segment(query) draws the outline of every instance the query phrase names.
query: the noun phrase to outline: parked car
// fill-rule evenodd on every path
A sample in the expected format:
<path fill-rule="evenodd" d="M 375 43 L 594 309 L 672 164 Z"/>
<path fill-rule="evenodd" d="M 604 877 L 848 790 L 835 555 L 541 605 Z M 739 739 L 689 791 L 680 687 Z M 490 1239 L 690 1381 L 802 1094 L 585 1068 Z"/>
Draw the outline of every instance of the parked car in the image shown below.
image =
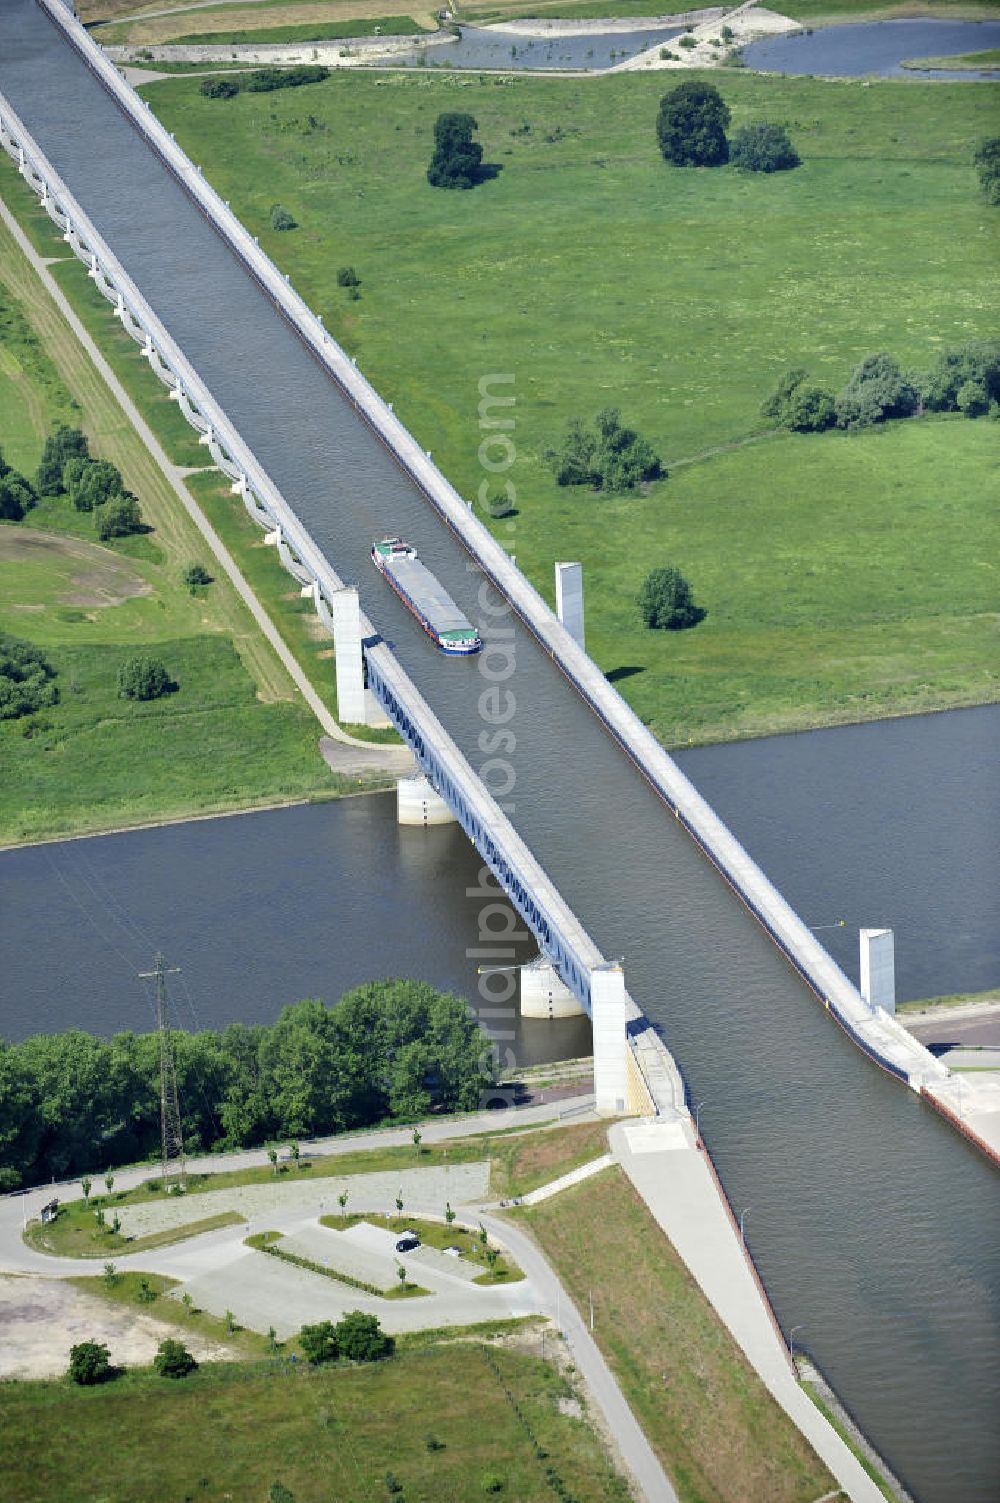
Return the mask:
<path fill-rule="evenodd" d="M 416 1235 L 410 1234 L 404 1234 L 395 1242 L 395 1252 L 402 1253 L 410 1252 L 420 1247 L 420 1240 Z"/>

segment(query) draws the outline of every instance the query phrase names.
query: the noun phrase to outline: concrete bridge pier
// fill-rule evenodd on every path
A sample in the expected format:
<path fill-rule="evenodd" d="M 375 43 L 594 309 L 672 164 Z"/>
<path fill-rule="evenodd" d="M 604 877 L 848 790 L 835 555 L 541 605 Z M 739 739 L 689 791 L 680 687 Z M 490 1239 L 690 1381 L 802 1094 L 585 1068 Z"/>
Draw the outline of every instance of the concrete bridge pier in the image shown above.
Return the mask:
<path fill-rule="evenodd" d="M 361 619 L 358 590 L 352 586 L 331 592 L 326 598 L 333 625 L 338 703 L 338 717 L 342 723 L 384 727 L 390 725 L 375 697 L 366 686 L 362 646 Z"/>
<path fill-rule="evenodd" d="M 894 934 L 892 929 L 860 929 L 860 992 L 865 1002 L 872 1011 L 880 1009 L 891 1015 L 895 1013 L 894 946 Z"/>
<path fill-rule="evenodd" d="M 402 826 L 426 827 L 457 822 L 449 806 L 426 776 L 400 778 L 397 785 L 397 823 Z"/>
<path fill-rule="evenodd" d="M 582 564 L 578 562 L 555 562 L 555 581 L 558 618 L 580 647 L 585 650 L 583 581 L 582 576 Z"/>
<path fill-rule="evenodd" d="M 628 1046 L 626 1033 L 627 997 L 622 967 L 616 963 L 607 963 L 591 970 L 591 1011 L 593 1038 L 595 1109 L 600 1115 L 621 1115 L 626 1113 L 629 1093 L 626 1054 Z"/>
<path fill-rule="evenodd" d="M 541 955 L 535 960 L 520 968 L 520 1010 L 522 1018 L 555 1019 L 584 1015 L 585 1010 L 574 993 L 563 981 L 555 967 Z"/>

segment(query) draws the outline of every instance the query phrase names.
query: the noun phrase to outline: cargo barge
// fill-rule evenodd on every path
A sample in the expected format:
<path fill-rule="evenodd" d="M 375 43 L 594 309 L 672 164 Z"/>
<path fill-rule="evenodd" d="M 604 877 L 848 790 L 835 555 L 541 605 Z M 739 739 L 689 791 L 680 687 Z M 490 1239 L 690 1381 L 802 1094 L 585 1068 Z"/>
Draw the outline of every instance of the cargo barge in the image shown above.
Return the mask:
<path fill-rule="evenodd" d="M 466 618 L 439 582 L 420 560 L 413 546 L 399 538 L 385 538 L 373 545 L 371 551 L 372 561 L 438 648 L 448 655 L 471 655 L 481 650 L 482 641 L 478 631 Z"/>

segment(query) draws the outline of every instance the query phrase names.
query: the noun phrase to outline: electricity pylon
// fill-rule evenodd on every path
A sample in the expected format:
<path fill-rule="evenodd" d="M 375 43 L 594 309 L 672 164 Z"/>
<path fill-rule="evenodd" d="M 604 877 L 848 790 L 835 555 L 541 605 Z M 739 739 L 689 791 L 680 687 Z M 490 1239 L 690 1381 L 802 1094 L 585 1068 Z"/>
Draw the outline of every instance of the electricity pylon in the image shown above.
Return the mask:
<path fill-rule="evenodd" d="M 162 953 L 156 953 L 153 972 L 139 974 L 145 979 L 154 979 L 156 986 L 156 1017 L 160 1059 L 161 1172 L 164 1183 L 169 1178 L 171 1161 L 178 1160 L 179 1180 L 182 1184 L 186 1176 L 186 1169 L 174 1053 L 166 1006 L 166 975 L 179 973 L 180 967 L 167 967 Z"/>

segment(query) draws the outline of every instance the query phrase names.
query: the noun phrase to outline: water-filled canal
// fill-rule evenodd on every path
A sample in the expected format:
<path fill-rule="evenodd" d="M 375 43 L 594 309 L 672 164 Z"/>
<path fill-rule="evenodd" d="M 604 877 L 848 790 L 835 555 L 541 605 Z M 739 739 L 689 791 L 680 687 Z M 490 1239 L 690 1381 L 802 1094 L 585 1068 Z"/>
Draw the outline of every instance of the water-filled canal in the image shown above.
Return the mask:
<path fill-rule="evenodd" d="M 809 1347 L 906 1482 L 925 1503 L 988 1503 L 1000 1486 L 1000 1443 L 992 1423 L 1000 1402 L 1000 1249 L 994 1175 L 979 1156 L 906 1091 L 875 1069 L 850 1045 L 596 722 L 529 634 L 514 627 L 513 821 L 607 956 L 625 956 L 629 990 L 663 1029 L 695 1092 L 713 1102 L 708 1139 L 732 1199 L 752 1207 L 747 1236 L 784 1327 L 806 1325 Z M 362 603 L 473 765 L 481 765 L 480 664 L 444 661 L 429 650 L 416 624 L 373 575 L 366 553 L 373 537 L 391 531 L 410 536 L 460 605 L 476 618 L 479 581 L 420 495 L 365 427 L 32 0 L 0 0 L 0 85 L 339 572 L 362 582 Z M 259 879 L 247 876 L 244 901 L 252 905 Z"/>

